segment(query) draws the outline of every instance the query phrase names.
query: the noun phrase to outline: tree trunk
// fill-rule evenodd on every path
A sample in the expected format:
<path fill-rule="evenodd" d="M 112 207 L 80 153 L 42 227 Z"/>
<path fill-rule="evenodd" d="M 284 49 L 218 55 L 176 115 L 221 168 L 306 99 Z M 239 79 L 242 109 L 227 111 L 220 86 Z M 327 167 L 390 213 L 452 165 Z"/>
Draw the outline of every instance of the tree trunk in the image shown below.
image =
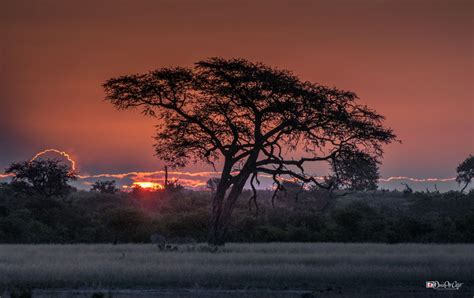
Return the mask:
<path fill-rule="evenodd" d="M 222 219 L 221 221 L 223 203 L 225 196 L 225 190 L 223 191 L 216 191 L 213 199 L 211 215 L 210 215 L 208 235 L 208 244 L 217 246 L 218 245 L 223 245 L 222 238 L 221 233 L 222 235 Z"/>
<path fill-rule="evenodd" d="M 252 172 L 255 167 L 255 163 L 258 157 L 258 152 L 256 149 L 249 157 L 238 175 L 233 178 L 232 184 L 230 184 L 232 165 L 232 157 L 226 160 L 220 182 L 213 200 L 212 213 L 211 211 L 208 239 L 208 244 L 210 245 L 219 246 L 224 245 L 226 233 L 230 222 L 231 215 L 235 205 L 235 203 L 241 194 L 246 183 Z M 232 185 L 231 189 L 227 195 L 227 190 Z"/>
<path fill-rule="evenodd" d="M 235 204 L 242 192 L 245 184 L 250 174 L 242 173 L 239 178 L 232 188 L 228 195 L 226 197 L 226 189 L 220 192 L 216 192 L 213 201 L 213 206 L 210 221 L 208 240 L 208 245 L 220 246 L 225 244 L 225 238 Z"/>

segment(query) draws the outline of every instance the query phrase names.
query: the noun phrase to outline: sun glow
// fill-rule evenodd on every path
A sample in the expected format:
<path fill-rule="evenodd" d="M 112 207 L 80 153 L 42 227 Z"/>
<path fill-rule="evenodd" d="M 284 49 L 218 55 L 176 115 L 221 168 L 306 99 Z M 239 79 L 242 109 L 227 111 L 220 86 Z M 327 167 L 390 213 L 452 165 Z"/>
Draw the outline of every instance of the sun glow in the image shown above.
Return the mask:
<path fill-rule="evenodd" d="M 133 182 L 132 186 L 130 187 L 138 187 L 149 190 L 159 190 L 164 189 L 164 186 L 162 184 L 155 182 Z"/>

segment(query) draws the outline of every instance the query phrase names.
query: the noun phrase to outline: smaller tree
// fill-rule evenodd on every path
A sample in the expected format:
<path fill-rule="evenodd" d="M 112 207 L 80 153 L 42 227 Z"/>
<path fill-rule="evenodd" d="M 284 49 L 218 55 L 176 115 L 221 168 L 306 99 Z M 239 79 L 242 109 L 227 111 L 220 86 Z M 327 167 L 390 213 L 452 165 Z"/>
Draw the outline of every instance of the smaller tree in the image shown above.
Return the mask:
<path fill-rule="evenodd" d="M 66 195 L 73 189 L 68 183 L 69 181 L 78 179 L 76 175 L 69 166 L 62 164 L 60 160 L 56 159 L 36 160 L 12 163 L 5 171 L 8 174 L 13 174 L 11 185 L 18 191 L 30 194 L 35 194 L 44 197 L 48 197 Z"/>
<path fill-rule="evenodd" d="M 462 193 L 465 190 L 472 180 L 474 176 L 474 157 L 473 155 L 469 155 L 469 157 L 464 160 L 461 164 L 459 164 L 456 170 L 457 172 L 456 182 L 459 184 L 464 184 L 464 186 L 461 190 Z"/>
<path fill-rule="evenodd" d="M 378 162 L 375 157 L 363 152 L 352 149 L 350 150 L 342 150 L 339 155 L 334 158 L 331 163 L 332 171 L 336 174 L 326 179 L 328 184 L 332 184 L 332 189 L 345 189 L 355 191 L 373 190 L 377 189 L 377 182 L 380 177 L 378 169 Z"/>
<path fill-rule="evenodd" d="M 112 194 L 114 194 L 119 191 L 119 189 L 116 185 L 116 181 L 115 180 L 111 180 L 109 181 L 96 181 L 92 186 L 91 191 L 97 191 L 101 193 Z"/>

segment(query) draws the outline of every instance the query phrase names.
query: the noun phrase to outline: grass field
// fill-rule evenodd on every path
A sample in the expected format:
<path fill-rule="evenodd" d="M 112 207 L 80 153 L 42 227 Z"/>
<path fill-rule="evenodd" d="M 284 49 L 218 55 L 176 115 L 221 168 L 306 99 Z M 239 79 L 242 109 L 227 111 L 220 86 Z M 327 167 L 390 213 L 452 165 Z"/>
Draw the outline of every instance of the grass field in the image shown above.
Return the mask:
<path fill-rule="evenodd" d="M 3 290 L 16 288 L 57 289 L 121 289 L 158 289 L 165 295 L 171 289 L 191 289 L 198 291 L 213 289 L 217 293 L 224 291 L 246 290 L 249 295 L 255 290 L 278 291 L 269 295 L 274 297 L 279 295 L 300 296 L 307 292 L 341 296 L 354 294 L 385 293 L 394 297 L 401 293 L 417 295 L 435 294 L 434 290 L 425 289 L 425 281 L 430 280 L 463 282 L 463 286 L 457 293 L 471 293 L 474 282 L 474 244 L 441 245 L 407 244 L 388 245 L 384 244 L 298 243 L 267 243 L 263 244 L 228 244 L 222 251 L 215 253 L 198 250 L 190 251 L 182 245 L 179 251 L 161 252 L 152 244 L 108 245 L 0 245 L 0 286 Z M 261 293 L 253 296 L 264 297 Z"/>

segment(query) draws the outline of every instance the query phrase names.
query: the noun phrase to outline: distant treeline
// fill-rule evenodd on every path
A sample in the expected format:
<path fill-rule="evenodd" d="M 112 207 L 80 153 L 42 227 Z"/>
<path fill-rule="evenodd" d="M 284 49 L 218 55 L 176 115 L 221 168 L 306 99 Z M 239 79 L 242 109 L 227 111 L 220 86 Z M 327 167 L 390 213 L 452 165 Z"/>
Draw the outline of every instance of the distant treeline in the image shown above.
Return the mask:
<path fill-rule="evenodd" d="M 437 242 L 441 243 L 474 242 L 474 190 L 466 194 L 459 193 L 378 191 L 345 193 L 341 192 L 331 193 L 321 190 L 282 194 L 272 204 L 270 191 L 258 191 L 257 203 L 244 199 L 251 196 L 249 191 L 244 192 L 233 215 L 227 238 L 231 242 L 261 242 L 276 241 L 309 242 L 385 242 L 389 243 L 408 242 Z M 97 191 L 75 191 L 66 196 L 45 197 L 18 193 L 10 184 L 0 184 L 0 242 L 5 243 L 110 243 L 149 242 L 151 234 L 159 234 L 174 242 L 190 239 L 200 242 L 206 242 L 209 210 L 213 194 L 209 191 L 196 192 L 180 189 L 173 191 L 137 191 L 130 193 L 104 193 Z"/>

